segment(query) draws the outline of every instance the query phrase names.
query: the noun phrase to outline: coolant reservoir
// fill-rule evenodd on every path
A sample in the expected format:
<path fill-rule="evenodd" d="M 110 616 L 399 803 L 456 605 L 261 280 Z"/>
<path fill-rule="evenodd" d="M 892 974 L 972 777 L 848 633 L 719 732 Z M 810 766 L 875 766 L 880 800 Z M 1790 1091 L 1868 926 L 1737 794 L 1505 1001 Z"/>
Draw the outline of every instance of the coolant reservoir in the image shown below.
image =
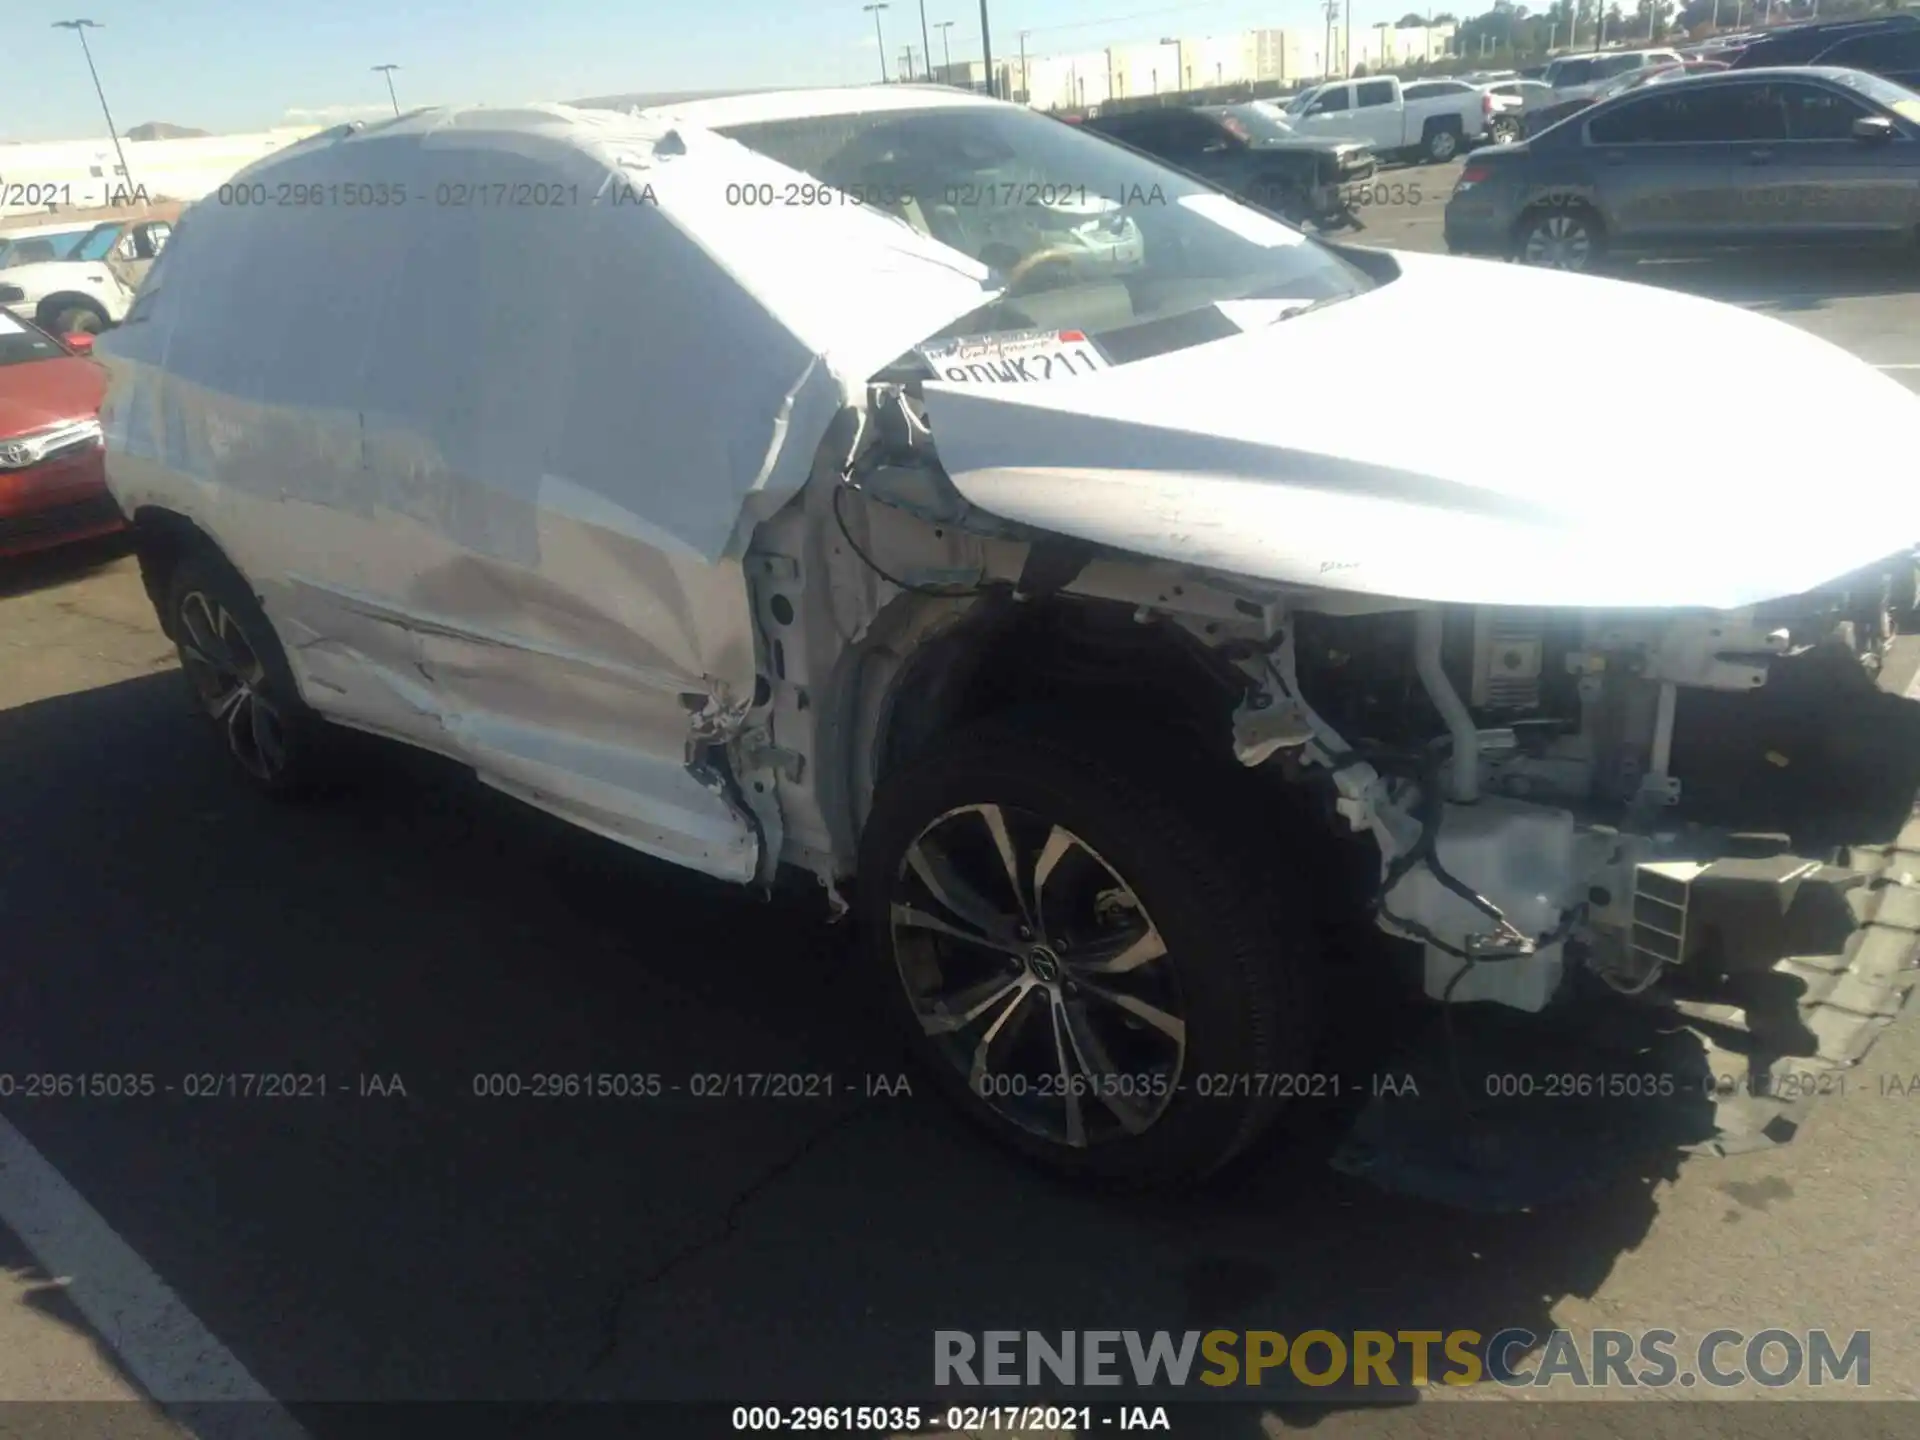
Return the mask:
<path fill-rule="evenodd" d="M 1440 863 L 1449 873 L 1496 905 L 1522 934 L 1534 939 L 1554 928 L 1572 899 L 1576 881 L 1576 824 L 1571 812 L 1490 795 L 1472 804 L 1444 805 L 1436 850 Z M 1523 958 L 1481 960 L 1451 989 L 1449 1002 L 1490 1001 L 1528 1012 L 1540 1011 L 1558 988 L 1564 965 L 1563 945 L 1555 944 Z M 1467 937 L 1489 935 L 1498 928 L 1488 915 L 1441 885 L 1427 865 L 1418 865 L 1395 885 L 1386 900 L 1384 915 L 1420 924 L 1457 949 L 1467 949 Z M 1425 965 L 1425 990 L 1431 998 L 1440 999 L 1464 962 L 1428 944 Z"/>

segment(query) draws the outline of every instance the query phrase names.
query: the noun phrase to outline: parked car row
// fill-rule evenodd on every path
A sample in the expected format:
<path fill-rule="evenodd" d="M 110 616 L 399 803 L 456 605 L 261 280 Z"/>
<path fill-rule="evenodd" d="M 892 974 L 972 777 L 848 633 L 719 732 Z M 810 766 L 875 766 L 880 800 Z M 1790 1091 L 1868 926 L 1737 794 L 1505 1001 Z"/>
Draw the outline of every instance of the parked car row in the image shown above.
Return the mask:
<path fill-rule="evenodd" d="M 1506 257 L 1569 270 L 1591 269 L 1607 251 L 1678 253 L 1731 246 L 1882 243 L 1911 250 L 1920 236 L 1920 94 L 1875 74 L 1833 67 L 1736 68 L 1641 86 L 1596 103 L 1516 145 L 1480 153 L 1465 165 L 1445 211 L 1444 238 L 1453 253 Z"/>

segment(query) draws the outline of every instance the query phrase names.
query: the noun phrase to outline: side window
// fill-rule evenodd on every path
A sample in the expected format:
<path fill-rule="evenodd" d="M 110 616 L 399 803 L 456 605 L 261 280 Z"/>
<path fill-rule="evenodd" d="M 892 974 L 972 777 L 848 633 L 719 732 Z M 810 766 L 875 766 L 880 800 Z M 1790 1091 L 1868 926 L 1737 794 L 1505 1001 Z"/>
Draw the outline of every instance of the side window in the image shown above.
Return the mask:
<path fill-rule="evenodd" d="M 1716 87 L 1700 93 L 1695 100 L 1717 99 L 1719 103 L 1707 111 L 1704 118 L 1711 133 L 1706 138 L 1750 143 L 1779 141 L 1788 138 L 1785 87 L 1773 84 Z"/>
<path fill-rule="evenodd" d="M 86 237 L 74 250 L 68 258 L 96 262 L 104 260 L 111 251 L 117 237 L 117 230 L 110 225 L 97 229 Z"/>
<path fill-rule="evenodd" d="M 1352 108 L 1350 102 L 1350 87 L 1342 85 L 1328 88 L 1319 95 L 1308 109 L 1307 113 L 1312 115 L 1344 112 Z"/>
<path fill-rule="evenodd" d="M 1805 84 L 1786 84 L 1781 87 L 1787 119 L 1787 137 L 1794 140 L 1850 140 L 1854 120 L 1870 112 L 1861 104 L 1836 92 Z"/>
<path fill-rule="evenodd" d="M 1777 87 L 1761 85 L 1716 86 L 1678 94 L 1649 94 L 1589 123 L 1589 140 L 1597 145 L 1622 145 L 1767 141 L 1785 139 L 1785 114 Z"/>
<path fill-rule="evenodd" d="M 1390 105 L 1394 98 L 1394 83 L 1389 80 L 1371 80 L 1361 82 L 1353 88 L 1357 91 L 1356 108 L 1365 108 Z"/>
<path fill-rule="evenodd" d="M 1654 139 L 1657 99 L 1650 98 L 1635 101 L 1596 118 L 1588 123 L 1587 132 L 1590 142 L 1597 145 L 1612 146 L 1651 143 Z"/>
<path fill-rule="evenodd" d="M 1920 69 L 1920 31 L 1906 30 L 1854 36 L 1841 42 L 1820 56 L 1818 63 L 1880 73 L 1903 72 Z"/>
<path fill-rule="evenodd" d="M 170 236 L 170 226 L 164 222 L 150 222 L 135 227 L 132 233 L 132 240 L 135 258 L 144 260 L 157 258 Z"/>
<path fill-rule="evenodd" d="M 1595 78 L 1595 63 L 1590 60 L 1575 60 L 1565 62 L 1554 74 L 1553 85 L 1557 87 L 1581 84 Z"/>

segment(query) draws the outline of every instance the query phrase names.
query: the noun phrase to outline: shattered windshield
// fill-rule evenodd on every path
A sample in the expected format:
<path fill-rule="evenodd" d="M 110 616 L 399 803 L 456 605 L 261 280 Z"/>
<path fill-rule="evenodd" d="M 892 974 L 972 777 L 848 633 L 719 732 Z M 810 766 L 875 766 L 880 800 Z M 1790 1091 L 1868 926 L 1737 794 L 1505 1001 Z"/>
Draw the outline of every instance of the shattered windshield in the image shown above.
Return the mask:
<path fill-rule="evenodd" d="M 1053 323 L 1099 333 L 1199 310 L 1226 299 L 1283 298 L 1325 303 L 1362 292 L 1374 283 L 1348 261 L 1292 228 L 1123 146 L 1025 108 L 969 105 L 798 118 L 721 127 L 720 134 L 846 193 L 854 203 L 873 206 L 992 269 L 1002 293 L 990 304 L 932 339 Z"/>

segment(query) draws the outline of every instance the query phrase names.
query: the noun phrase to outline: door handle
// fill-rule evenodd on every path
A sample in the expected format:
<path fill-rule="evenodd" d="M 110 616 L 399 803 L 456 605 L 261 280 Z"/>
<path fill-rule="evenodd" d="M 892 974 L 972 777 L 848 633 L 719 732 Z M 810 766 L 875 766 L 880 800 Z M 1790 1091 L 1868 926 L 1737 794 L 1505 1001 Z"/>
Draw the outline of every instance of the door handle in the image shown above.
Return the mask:
<path fill-rule="evenodd" d="M 1769 164 L 1775 157 L 1775 153 L 1772 149 L 1763 147 L 1749 151 L 1746 158 L 1748 164 L 1753 165 Z"/>

